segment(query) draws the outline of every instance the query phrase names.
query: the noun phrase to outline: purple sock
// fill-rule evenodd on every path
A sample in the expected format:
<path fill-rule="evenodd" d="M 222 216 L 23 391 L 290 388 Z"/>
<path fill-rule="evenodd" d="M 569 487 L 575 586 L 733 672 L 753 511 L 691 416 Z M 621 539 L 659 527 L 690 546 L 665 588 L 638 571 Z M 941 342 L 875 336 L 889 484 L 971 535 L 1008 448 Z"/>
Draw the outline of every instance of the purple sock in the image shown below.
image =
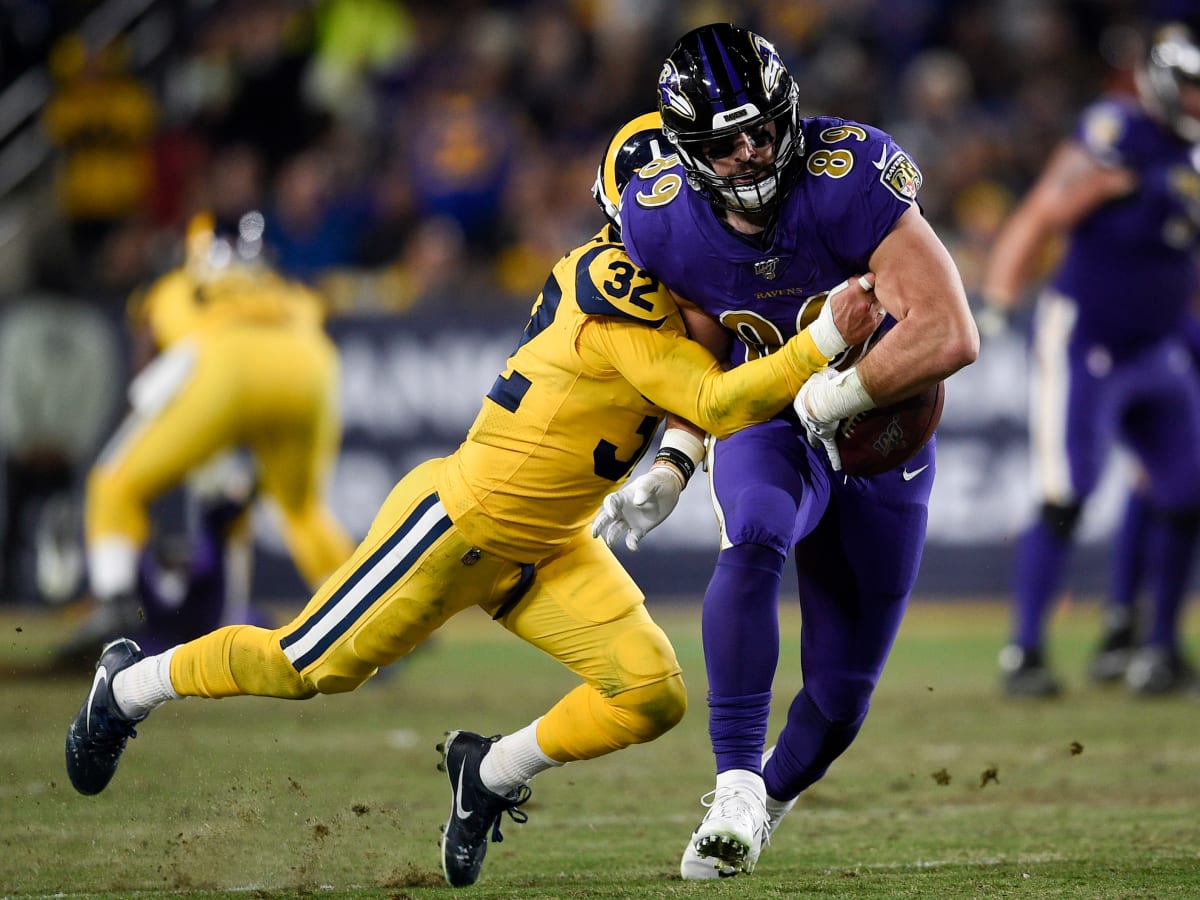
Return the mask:
<path fill-rule="evenodd" d="M 835 759 L 851 745 L 866 716 L 865 710 L 854 722 L 839 723 L 831 722 L 819 710 L 805 691 L 801 690 L 789 708 L 787 723 L 776 744 L 775 750 L 764 774 L 765 786 L 769 795 L 778 799 L 788 799 L 794 797 L 821 778 Z"/>
<path fill-rule="evenodd" d="M 1140 491 L 1135 490 L 1130 492 L 1123 515 L 1112 545 L 1113 557 L 1111 590 L 1108 604 L 1115 617 L 1123 610 L 1125 619 L 1132 622 L 1137 597 L 1146 576 L 1148 539 L 1152 522 L 1151 507 L 1145 495 Z"/>
<path fill-rule="evenodd" d="M 1153 598 L 1153 613 L 1145 643 L 1178 651 L 1179 644 L 1179 618 L 1185 600 L 1194 558 L 1197 535 L 1196 524 L 1190 520 L 1176 522 L 1165 516 L 1156 531 L 1157 542 L 1154 568 L 1157 578 Z"/>
<path fill-rule="evenodd" d="M 1071 549 L 1070 541 L 1054 533 L 1040 518 L 1022 537 L 1018 546 L 1013 641 L 1026 650 L 1038 650 L 1042 646 L 1045 621 L 1050 608 L 1060 588 Z"/>
<path fill-rule="evenodd" d="M 784 557 L 774 550 L 759 545 L 743 544 L 721 552 L 704 598 L 702 631 L 708 680 L 709 730 L 718 773 L 733 769 L 759 770 L 766 737 L 773 680 L 779 656 L 778 593 Z"/>

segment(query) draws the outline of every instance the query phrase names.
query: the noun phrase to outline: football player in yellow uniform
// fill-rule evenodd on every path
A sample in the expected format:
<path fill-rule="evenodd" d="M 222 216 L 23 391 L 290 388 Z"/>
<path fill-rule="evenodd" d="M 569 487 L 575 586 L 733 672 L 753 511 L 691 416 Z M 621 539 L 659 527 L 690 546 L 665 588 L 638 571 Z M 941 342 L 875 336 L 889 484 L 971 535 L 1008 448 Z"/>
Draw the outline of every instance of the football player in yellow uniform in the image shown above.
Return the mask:
<path fill-rule="evenodd" d="M 162 641 L 161 650 L 220 625 L 220 611 L 187 609 L 163 611 L 154 601 L 152 588 L 139 584 L 139 557 L 150 535 L 150 503 L 232 448 L 245 448 L 253 460 L 252 480 L 279 508 L 286 543 L 303 578 L 314 590 L 349 556 L 355 545 L 326 504 L 323 496 L 340 441 L 337 350 L 323 328 L 322 300 L 299 283 L 288 281 L 260 261 L 262 216 L 254 212 L 243 215 L 236 241 L 216 236 L 210 217 L 198 216 L 189 228 L 186 264 L 164 275 L 130 302 L 130 319 L 136 342 L 147 346 L 139 355 L 152 358 L 129 385 L 130 413 L 100 455 L 87 480 L 85 536 L 90 589 L 99 603 L 98 614 L 72 643 L 87 645 L 89 658 L 100 641 L 139 625 L 147 641 Z"/>
<path fill-rule="evenodd" d="M 590 535 L 591 521 L 608 493 L 627 478 L 668 409 L 721 436 L 788 408 L 803 382 L 847 344 L 867 336 L 878 320 L 869 294 L 851 286 L 777 353 L 728 372 L 688 334 L 672 296 L 626 257 L 615 221 L 554 266 L 513 355 L 491 389 L 464 442 L 451 456 L 426 461 L 405 476 L 386 499 L 363 543 L 291 623 L 275 630 L 236 625 L 147 658 L 132 640 L 116 640 L 103 651 L 89 696 L 67 734 L 67 768 L 75 789 L 90 795 L 105 789 L 135 724 L 169 698 L 253 695 L 295 698 L 352 690 L 408 652 L 460 610 L 478 605 L 506 629 L 554 657 L 582 681 L 534 723 L 501 738 L 453 730 L 441 747 L 454 798 L 442 841 L 442 870 L 452 886 L 475 883 L 489 841 L 505 811 L 521 822 L 530 778 L 545 769 L 595 757 L 662 735 L 684 716 L 686 693 L 673 647 L 645 609 L 643 595 L 604 542 Z M 666 145 L 656 116 L 640 117 L 619 130 L 606 154 L 595 191 L 608 213 L 616 214 L 620 190 L 639 166 L 653 166 Z M 667 437 L 655 465 L 683 483 L 699 460 L 703 448 Z"/>

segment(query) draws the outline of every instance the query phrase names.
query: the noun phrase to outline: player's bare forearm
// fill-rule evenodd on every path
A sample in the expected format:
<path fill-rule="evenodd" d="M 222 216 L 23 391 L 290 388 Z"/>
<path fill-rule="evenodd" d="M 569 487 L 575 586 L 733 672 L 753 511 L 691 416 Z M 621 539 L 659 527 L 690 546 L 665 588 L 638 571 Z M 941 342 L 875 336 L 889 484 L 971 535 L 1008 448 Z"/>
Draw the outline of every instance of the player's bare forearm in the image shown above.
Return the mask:
<path fill-rule="evenodd" d="M 875 274 L 875 297 L 896 320 L 896 324 L 856 366 L 864 388 L 877 406 L 889 405 L 934 385 L 975 360 L 979 350 L 979 337 L 958 271 L 948 252 L 916 207 L 908 210 L 872 256 L 870 268 Z"/>
<path fill-rule="evenodd" d="M 673 413 L 668 413 L 665 419 L 665 430 L 678 429 L 687 432 L 703 442 L 707 433 L 704 429 L 681 417 Z"/>
<path fill-rule="evenodd" d="M 1041 274 L 1040 270 L 1047 261 L 1046 247 L 1053 245 L 1099 206 L 1132 190 L 1135 186 L 1132 173 L 1127 169 L 1103 166 L 1080 145 L 1074 142 L 1067 142 L 1058 148 L 1030 193 L 1009 218 L 1000 231 L 989 254 L 982 281 L 982 294 L 987 303 L 1003 311 L 1010 311 L 1020 304 L 1025 287 L 1031 278 Z"/>

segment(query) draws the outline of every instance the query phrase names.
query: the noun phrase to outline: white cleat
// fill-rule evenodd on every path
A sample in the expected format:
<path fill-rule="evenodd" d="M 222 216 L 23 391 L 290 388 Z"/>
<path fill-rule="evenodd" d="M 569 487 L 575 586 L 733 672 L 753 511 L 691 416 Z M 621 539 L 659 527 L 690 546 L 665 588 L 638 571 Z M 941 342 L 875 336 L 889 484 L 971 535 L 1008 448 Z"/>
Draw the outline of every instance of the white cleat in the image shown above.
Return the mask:
<path fill-rule="evenodd" d="M 757 823 L 756 837 L 752 841 L 740 865 L 736 865 L 710 854 L 702 854 L 698 847 L 700 836 L 717 806 L 716 790 L 701 797 L 701 803 L 710 807 L 710 811 L 690 838 L 682 856 L 680 867 L 681 878 L 685 880 L 702 880 L 732 877 L 753 872 L 763 849 L 769 845 L 771 836 L 783 818 L 795 806 L 796 798 L 785 801 L 778 801 L 768 795 L 765 806 L 765 820 Z M 763 754 L 763 767 L 774 751 L 773 746 Z M 751 806 L 758 806 L 756 798 L 751 798 Z M 744 797 L 746 792 L 735 791 Z"/>
<path fill-rule="evenodd" d="M 683 853 L 680 865 L 680 875 L 683 880 L 703 880 L 732 877 L 742 874 L 742 869 L 723 862 L 713 857 L 701 856 L 695 845 L 697 836 L 694 832 L 689 839 Z"/>
<path fill-rule="evenodd" d="M 692 836 L 681 863 L 681 876 L 685 879 L 723 877 L 752 872 L 767 832 L 767 813 L 762 801 L 750 791 L 735 787 L 721 787 L 703 796 L 700 803 L 710 808 Z"/>

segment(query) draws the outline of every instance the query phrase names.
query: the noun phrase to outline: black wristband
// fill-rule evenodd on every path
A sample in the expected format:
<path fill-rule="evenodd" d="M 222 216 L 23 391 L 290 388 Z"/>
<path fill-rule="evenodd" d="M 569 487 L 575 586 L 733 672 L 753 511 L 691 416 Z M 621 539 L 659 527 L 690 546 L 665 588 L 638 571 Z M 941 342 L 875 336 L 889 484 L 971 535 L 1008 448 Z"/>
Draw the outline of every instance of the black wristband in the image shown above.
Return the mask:
<path fill-rule="evenodd" d="M 674 465 L 683 477 L 685 486 L 695 471 L 695 464 L 684 452 L 672 447 L 661 447 L 654 458 L 655 462 L 661 461 Z"/>

